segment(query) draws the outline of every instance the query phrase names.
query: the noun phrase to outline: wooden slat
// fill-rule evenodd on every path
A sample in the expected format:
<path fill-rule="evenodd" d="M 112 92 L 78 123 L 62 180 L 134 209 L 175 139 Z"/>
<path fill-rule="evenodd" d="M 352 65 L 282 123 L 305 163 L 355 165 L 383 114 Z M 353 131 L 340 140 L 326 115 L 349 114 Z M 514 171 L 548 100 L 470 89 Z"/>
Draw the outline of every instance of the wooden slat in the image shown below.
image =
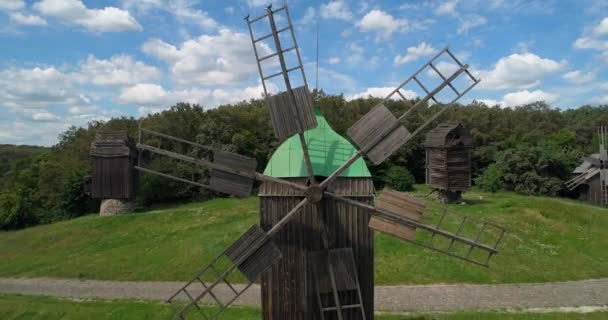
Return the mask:
<path fill-rule="evenodd" d="M 250 196 L 255 181 L 254 179 L 216 169 L 212 169 L 210 172 L 210 182 L 209 186 L 214 190 L 225 193 L 241 197 Z M 224 151 L 216 151 L 214 154 L 214 159 L 213 163 L 227 167 L 236 170 L 248 172 L 254 175 L 257 163 L 256 159 Z"/>
<path fill-rule="evenodd" d="M 369 223 L 369 227 L 374 230 L 382 232 L 400 239 L 412 241 L 415 239 L 415 228 L 410 227 L 403 225 L 396 224 L 387 220 L 380 218 L 376 217 L 372 217 Z"/>
<path fill-rule="evenodd" d="M 375 139 L 380 136 L 390 127 L 397 123 L 397 119 L 383 104 L 379 104 L 355 123 L 347 132 L 350 138 L 361 148 L 365 148 Z M 404 144 L 406 140 L 411 134 L 405 127 L 400 126 L 377 144 L 366 153 L 367 157 L 375 164 L 381 163 Z"/>
<path fill-rule="evenodd" d="M 258 249 L 249 257 L 238 266 L 238 268 L 247 278 L 251 282 L 255 282 L 265 272 L 270 269 L 277 260 L 281 259 L 282 255 L 280 251 L 273 241 L 269 240 Z"/>
<path fill-rule="evenodd" d="M 390 190 L 383 191 L 378 199 L 376 206 L 378 209 L 385 210 L 403 217 L 417 222 L 421 222 L 426 206 L 422 201 L 404 193 Z M 370 219 L 369 227 L 373 229 L 396 237 L 405 240 L 415 240 L 415 228 L 379 217 L 375 216 Z"/>
<path fill-rule="evenodd" d="M 297 133 L 297 121 L 295 117 L 299 117 L 304 131 L 317 127 L 316 118 L 314 114 L 312 97 L 307 87 L 302 86 L 292 90 L 296 101 L 296 105 L 293 104 L 291 93 L 284 92 L 271 96 L 267 98 L 272 123 L 276 137 L 281 141 Z"/>
<path fill-rule="evenodd" d="M 254 225 L 247 231 L 236 241 L 226 250 L 225 255 L 229 258 L 234 262 L 238 260 L 241 256 L 245 254 L 251 244 L 261 240 L 266 234 L 259 226 Z"/>

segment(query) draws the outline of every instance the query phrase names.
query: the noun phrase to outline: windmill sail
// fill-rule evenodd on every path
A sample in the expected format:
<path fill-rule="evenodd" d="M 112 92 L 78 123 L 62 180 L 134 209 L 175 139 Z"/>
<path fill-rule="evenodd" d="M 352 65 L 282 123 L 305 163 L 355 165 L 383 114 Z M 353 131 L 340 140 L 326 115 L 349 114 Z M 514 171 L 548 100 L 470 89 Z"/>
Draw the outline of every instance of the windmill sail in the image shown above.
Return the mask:
<path fill-rule="evenodd" d="M 317 124 L 313 108 L 313 100 L 308 85 L 288 7 L 286 3 L 282 7 L 275 9 L 269 6 L 265 15 L 252 19 L 248 15 L 246 18 L 257 65 L 268 107 L 270 111 L 271 119 L 276 137 L 281 141 L 295 134 L 299 135 L 309 176 L 312 183 L 316 183 L 304 135 L 304 131 L 315 128 Z M 280 76 L 283 81 L 284 91 L 271 95 L 268 89 L 271 81 Z M 254 24 L 267 20 L 270 31 L 258 38 L 254 33 Z M 274 15 L 284 13 L 287 21 L 287 26 L 279 29 Z M 300 72 L 302 85 L 296 88 L 292 87 L 292 72 Z M 280 71 L 269 74 L 265 71 L 264 65 L 272 64 L 280 66 Z M 291 46 L 285 49 L 281 39 L 282 34 L 287 32 L 291 40 Z M 275 52 L 268 52 L 266 56 L 259 57 L 260 47 L 270 48 L 274 47 Z M 296 58 L 293 66 L 288 65 L 289 61 L 285 55 L 294 51 Z M 263 40 L 272 39 L 273 46 L 269 45 L 263 46 Z"/>

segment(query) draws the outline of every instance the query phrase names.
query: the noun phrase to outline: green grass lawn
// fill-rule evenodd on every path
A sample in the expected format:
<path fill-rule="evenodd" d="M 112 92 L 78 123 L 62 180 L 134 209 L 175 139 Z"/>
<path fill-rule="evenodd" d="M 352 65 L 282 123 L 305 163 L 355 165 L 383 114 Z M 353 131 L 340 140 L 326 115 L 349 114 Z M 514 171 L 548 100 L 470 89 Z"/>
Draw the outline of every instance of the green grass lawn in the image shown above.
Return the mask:
<path fill-rule="evenodd" d="M 114 301 L 92 300 L 78 300 L 36 296 L 8 295 L 0 295 L 0 319 L 9 320 L 98 320 L 110 319 L 115 320 L 144 319 L 148 320 L 163 319 L 172 319 L 181 306 L 139 301 L 130 301 L 118 300 Z M 608 313 L 601 312 L 585 314 L 564 313 L 560 314 L 554 313 L 541 314 L 521 313 L 477 312 L 462 312 L 451 314 L 397 316 L 399 315 L 379 315 L 374 317 L 378 320 L 430 320 L 434 318 L 442 320 L 542 320 L 599 320 L 608 318 Z M 260 311 L 256 309 L 231 307 L 220 319 L 256 320 L 260 319 Z"/>
<path fill-rule="evenodd" d="M 11 232 L 0 232 L 0 277 L 53 277 L 121 280 L 185 280 L 218 254 L 251 225 L 258 221 L 258 198 L 240 199 L 217 199 L 202 203 L 194 203 L 140 213 L 111 217 L 88 216 L 77 219 Z M 494 260 L 490 269 L 483 268 L 414 246 L 380 234 L 376 238 L 376 278 L 378 284 L 469 283 L 509 283 L 559 281 L 608 277 L 608 239 L 605 235 L 608 228 L 608 210 L 569 200 L 537 197 L 528 197 L 507 193 L 493 194 L 470 192 L 465 195 L 468 205 L 451 205 L 450 209 L 475 217 L 489 219 L 503 225 L 509 231 L 501 246 L 501 252 Z M 441 209 L 437 203 L 430 203 L 429 217 Z"/>

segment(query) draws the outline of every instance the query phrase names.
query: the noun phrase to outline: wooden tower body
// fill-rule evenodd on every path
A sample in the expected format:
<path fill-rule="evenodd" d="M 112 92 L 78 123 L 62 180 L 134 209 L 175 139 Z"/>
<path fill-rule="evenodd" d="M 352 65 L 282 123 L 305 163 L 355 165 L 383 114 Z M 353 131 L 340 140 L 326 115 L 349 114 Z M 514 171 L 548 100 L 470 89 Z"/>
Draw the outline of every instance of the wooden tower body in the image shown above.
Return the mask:
<path fill-rule="evenodd" d="M 135 170 L 133 168 L 137 159 L 137 151 L 133 143 L 128 136 L 126 131 L 98 131 L 94 141 L 91 145 L 90 154 L 93 159 L 93 170 L 91 190 L 91 196 L 96 199 L 130 199 L 135 196 L 136 182 Z"/>
<path fill-rule="evenodd" d="M 441 124 L 427 134 L 425 142 L 426 154 L 426 184 L 430 187 L 446 194 L 458 195 L 455 197 L 460 199 L 460 193 L 467 191 L 471 186 L 471 150 L 473 146 L 473 140 L 469 131 L 460 124 L 445 123 L 447 124 Z"/>
<path fill-rule="evenodd" d="M 324 221 L 329 239 L 329 249 L 340 248 L 352 248 L 363 302 L 367 319 L 373 319 L 374 281 L 373 251 L 374 249 L 373 230 L 369 228 L 370 213 L 366 210 L 329 199 L 324 199 L 317 204 L 310 205 L 272 239 L 284 256 L 271 270 L 262 277 L 262 298 L 263 320 L 321 320 L 320 307 L 317 298 L 311 263 L 313 253 L 323 250 L 321 222 Z M 317 109 L 316 114 L 319 127 L 306 132 L 307 143 L 316 177 L 321 180 L 334 170 L 345 159 L 356 150 L 350 143 L 333 131 Z M 305 197 L 304 193 L 285 186 L 265 181 L 260 188 L 260 226 L 267 231 L 276 223 L 292 208 Z M 295 137 L 285 141 L 274 154 L 266 169 L 265 174 L 305 184 L 307 179 L 299 142 Z M 352 169 L 346 172 L 331 185 L 330 191 L 367 204 L 373 205 L 374 193 L 373 183 L 364 161 L 354 164 Z M 362 318 L 358 310 L 344 311 L 345 319 L 357 320 Z M 354 291 L 342 293 L 342 301 L 346 304 L 356 299 Z M 326 306 L 331 304 L 332 300 L 328 293 L 324 293 L 322 304 Z M 326 312 L 324 320 L 338 319 L 337 313 Z M 337 277 L 348 277 L 338 273 Z"/>

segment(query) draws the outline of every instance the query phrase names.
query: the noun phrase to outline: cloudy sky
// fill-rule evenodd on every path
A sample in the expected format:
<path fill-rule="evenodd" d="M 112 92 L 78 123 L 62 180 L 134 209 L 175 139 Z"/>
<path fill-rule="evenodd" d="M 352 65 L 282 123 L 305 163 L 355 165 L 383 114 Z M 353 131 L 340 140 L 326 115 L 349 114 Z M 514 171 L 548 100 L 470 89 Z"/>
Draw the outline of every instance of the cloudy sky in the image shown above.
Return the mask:
<path fill-rule="evenodd" d="M 57 142 L 57 135 L 71 125 L 82 125 L 94 119 L 104 120 L 114 116 L 128 115 L 137 116 L 165 108 L 178 101 L 196 102 L 208 108 L 261 95 L 261 86 L 244 17 L 261 15 L 270 0 L 199 1 L 193 0 L 0 0 L 0 143 L 51 145 Z M 320 30 L 318 86 L 329 93 L 343 93 L 347 99 L 368 95 L 383 96 L 439 50 L 447 46 L 482 78 L 482 83 L 465 98 L 464 103 L 474 99 L 506 107 L 541 100 L 560 108 L 608 102 L 608 0 L 553 1 L 517 0 L 444 0 L 410 1 L 329 0 L 315 1 L 290 0 L 289 5 L 310 86 L 315 87 L 316 29 Z M 260 43 L 259 49 L 262 54 L 271 51 L 269 44 Z M 266 25 L 255 26 L 256 34 L 263 35 Z M 285 17 L 277 17 L 278 25 L 287 23 Z M 421 94 L 412 88 L 411 95 Z M 441 66 L 449 69 L 449 62 Z"/>

